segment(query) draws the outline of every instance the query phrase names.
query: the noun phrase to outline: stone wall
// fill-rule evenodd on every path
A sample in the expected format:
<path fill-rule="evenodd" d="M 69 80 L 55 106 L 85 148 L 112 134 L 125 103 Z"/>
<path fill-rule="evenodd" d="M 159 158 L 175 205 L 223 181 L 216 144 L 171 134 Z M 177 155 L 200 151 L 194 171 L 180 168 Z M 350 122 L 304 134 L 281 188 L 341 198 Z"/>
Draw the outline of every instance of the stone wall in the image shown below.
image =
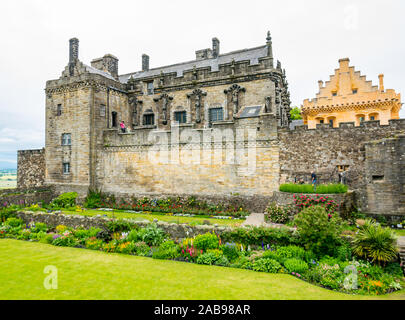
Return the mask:
<path fill-rule="evenodd" d="M 366 143 L 365 173 L 367 202 L 365 206 L 367 213 L 376 214 L 405 216 L 405 135 L 400 135 L 395 137 L 387 139 L 383 139 Z"/>
<path fill-rule="evenodd" d="M 187 196 L 196 195 L 208 198 L 226 199 L 233 195 L 238 195 L 252 199 L 267 198 L 271 196 L 273 191 L 278 190 L 278 159 L 279 155 L 276 139 L 277 129 L 276 120 L 273 115 L 264 115 L 254 118 L 238 119 L 228 126 L 222 125 L 221 129 L 215 126 L 207 130 L 179 129 L 179 142 L 173 142 L 174 131 L 166 132 L 139 131 L 129 134 L 120 134 L 110 131 L 104 132 L 104 139 L 105 145 L 100 152 L 100 160 L 97 169 L 97 185 L 103 192 L 139 196 L 166 195 L 164 196 L 180 195 Z M 255 201 L 250 200 L 250 206 L 252 210 L 262 210 L 265 206 L 262 199 L 254 206 Z M 250 131 L 256 136 L 254 140 L 247 139 Z M 155 145 L 152 143 L 158 137 L 161 142 Z M 221 139 L 226 137 L 230 138 L 225 142 Z M 216 131 L 220 136 L 215 136 Z"/>
<path fill-rule="evenodd" d="M 17 188 L 28 188 L 39 187 L 44 185 L 45 172 L 45 149 L 38 150 L 19 150 L 17 158 Z"/>
<path fill-rule="evenodd" d="M 89 217 L 77 215 L 67 215 L 56 213 L 51 214 L 42 212 L 21 211 L 17 213 L 18 217 L 24 220 L 25 223 L 33 222 L 41 222 L 53 227 L 60 225 L 65 225 L 69 227 L 76 228 L 81 227 L 87 229 L 91 227 L 95 227 L 105 229 L 105 223 L 112 219 L 99 216 L 93 217 Z M 159 221 L 156 223 L 158 227 L 162 229 L 173 239 L 179 239 L 193 237 L 199 234 L 204 234 L 208 232 L 215 232 L 216 234 L 220 234 L 226 231 L 231 231 L 230 227 L 214 225 L 204 225 L 192 226 L 185 224 L 178 224 Z M 123 219 L 121 220 L 130 222 L 140 227 L 144 227 L 151 223 L 150 221 L 146 220 L 141 221 L 128 219 Z"/>
<path fill-rule="evenodd" d="M 27 189 L 22 188 L 10 189 L 6 189 L 0 190 L 0 205 L 9 205 L 13 204 L 18 205 L 29 205 L 43 202 L 48 203 L 52 201 L 55 196 L 53 188 L 49 187 L 39 187 L 35 188 L 31 188 Z"/>
<path fill-rule="evenodd" d="M 366 176 L 366 144 L 370 141 L 392 137 L 405 132 L 405 119 L 389 120 L 389 126 L 380 125 L 379 121 L 368 121 L 355 128 L 353 123 L 341 123 L 339 128 L 331 128 L 329 124 L 317 125 L 317 129 L 309 129 L 305 126 L 297 127 L 292 131 L 283 129 L 279 130 L 280 162 L 280 183 L 293 182 L 295 178 L 302 178 L 309 183 L 312 169 L 318 176 L 319 183 L 338 182 L 338 176 L 337 165 L 343 165 L 348 166 L 347 183 L 352 189 L 356 190 L 356 202 L 362 211 L 367 212 L 367 196 L 365 192 L 367 183 Z"/>

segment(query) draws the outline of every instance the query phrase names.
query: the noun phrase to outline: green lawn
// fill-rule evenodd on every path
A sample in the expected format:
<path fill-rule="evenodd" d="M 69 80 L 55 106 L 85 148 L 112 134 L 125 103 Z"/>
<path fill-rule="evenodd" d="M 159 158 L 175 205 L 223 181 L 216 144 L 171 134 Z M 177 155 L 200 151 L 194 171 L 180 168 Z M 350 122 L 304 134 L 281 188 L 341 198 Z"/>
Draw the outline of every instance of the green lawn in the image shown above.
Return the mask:
<path fill-rule="evenodd" d="M 280 274 L 270 274 L 244 270 L 212 266 L 204 266 L 181 262 L 156 260 L 147 258 L 116 254 L 110 254 L 82 249 L 59 247 L 44 244 L 7 239 L 0 239 L 0 260 L 1 264 L 0 279 L 0 299 L 163 299 L 224 299 L 329 299 L 405 299 L 405 290 L 382 297 L 370 297 L 346 295 L 317 287 L 288 275 Z M 46 290 L 43 285 L 46 275 L 43 271 L 48 264 L 58 268 L 58 290 Z"/>
<path fill-rule="evenodd" d="M 215 219 L 207 217 L 203 218 L 199 217 L 180 217 L 154 213 L 147 214 L 145 213 L 131 213 L 120 211 L 114 211 L 114 217 L 120 219 L 125 218 L 134 219 L 138 219 L 140 220 L 145 219 L 151 221 L 155 219 L 172 223 L 203 224 L 204 221 L 209 221 L 212 225 L 216 224 L 220 225 L 237 226 L 242 224 L 246 220 L 238 219 Z M 65 214 L 75 214 L 88 216 L 105 215 L 112 218 L 113 214 L 111 211 L 91 210 L 86 210 L 82 212 L 68 211 L 66 210 L 62 212 Z"/>

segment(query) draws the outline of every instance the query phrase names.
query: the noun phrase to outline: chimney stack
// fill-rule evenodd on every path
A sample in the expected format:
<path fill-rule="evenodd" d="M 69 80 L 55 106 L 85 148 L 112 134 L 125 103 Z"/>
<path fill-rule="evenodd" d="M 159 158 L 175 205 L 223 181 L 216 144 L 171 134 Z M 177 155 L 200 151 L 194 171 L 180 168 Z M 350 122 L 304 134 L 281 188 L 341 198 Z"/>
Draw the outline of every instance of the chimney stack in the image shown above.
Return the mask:
<path fill-rule="evenodd" d="M 219 56 L 220 50 L 220 43 L 219 39 L 215 37 L 215 38 L 212 39 L 212 50 L 213 58 L 217 58 Z"/>
<path fill-rule="evenodd" d="M 148 71 L 149 69 L 149 56 L 145 54 L 143 54 L 142 57 L 142 71 Z"/>
<path fill-rule="evenodd" d="M 79 41 L 77 38 L 73 38 L 69 40 L 70 45 L 69 46 L 69 62 L 72 63 L 76 62 L 78 60 L 79 48 Z"/>
<path fill-rule="evenodd" d="M 323 86 L 323 81 L 321 80 L 318 81 L 319 88 L 320 90 Z"/>
<path fill-rule="evenodd" d="M 384 76 L 383 74 L 379 74 L 379 88 L 381 92 L 384 92 Z"/>

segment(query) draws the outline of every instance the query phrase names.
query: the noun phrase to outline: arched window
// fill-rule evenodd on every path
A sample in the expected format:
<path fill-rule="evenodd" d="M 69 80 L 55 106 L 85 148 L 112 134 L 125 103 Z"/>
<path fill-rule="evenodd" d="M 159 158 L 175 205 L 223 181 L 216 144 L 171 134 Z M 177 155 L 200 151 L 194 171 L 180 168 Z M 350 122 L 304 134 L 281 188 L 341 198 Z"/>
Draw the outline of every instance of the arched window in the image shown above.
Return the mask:
<path fill-rule="evenodd" d="M 356 125 L 359 125 L 365 121 L 366 117 L 364 114 L 357 114 L 356 117 Z"/>
<path fill-rule="evenodd" d="M 373 113 L 369 114 L 369 120 L 371 121 L 375 120 L 379 120 L 379 114 L 377 113 Z"/>

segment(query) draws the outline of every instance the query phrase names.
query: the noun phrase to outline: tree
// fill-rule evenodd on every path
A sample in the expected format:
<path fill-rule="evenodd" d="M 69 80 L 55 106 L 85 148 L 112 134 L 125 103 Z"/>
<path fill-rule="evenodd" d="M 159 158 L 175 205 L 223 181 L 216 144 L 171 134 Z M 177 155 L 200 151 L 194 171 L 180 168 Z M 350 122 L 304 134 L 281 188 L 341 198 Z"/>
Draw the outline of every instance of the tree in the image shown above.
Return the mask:
<path fill-rule="evenodd" d="M 291 118 L 291 120 L 300 120 L 302 119 L 301 112 L 300 108 L 299 107 L 296 107 L 292 108 L 290 112 Z"/>

